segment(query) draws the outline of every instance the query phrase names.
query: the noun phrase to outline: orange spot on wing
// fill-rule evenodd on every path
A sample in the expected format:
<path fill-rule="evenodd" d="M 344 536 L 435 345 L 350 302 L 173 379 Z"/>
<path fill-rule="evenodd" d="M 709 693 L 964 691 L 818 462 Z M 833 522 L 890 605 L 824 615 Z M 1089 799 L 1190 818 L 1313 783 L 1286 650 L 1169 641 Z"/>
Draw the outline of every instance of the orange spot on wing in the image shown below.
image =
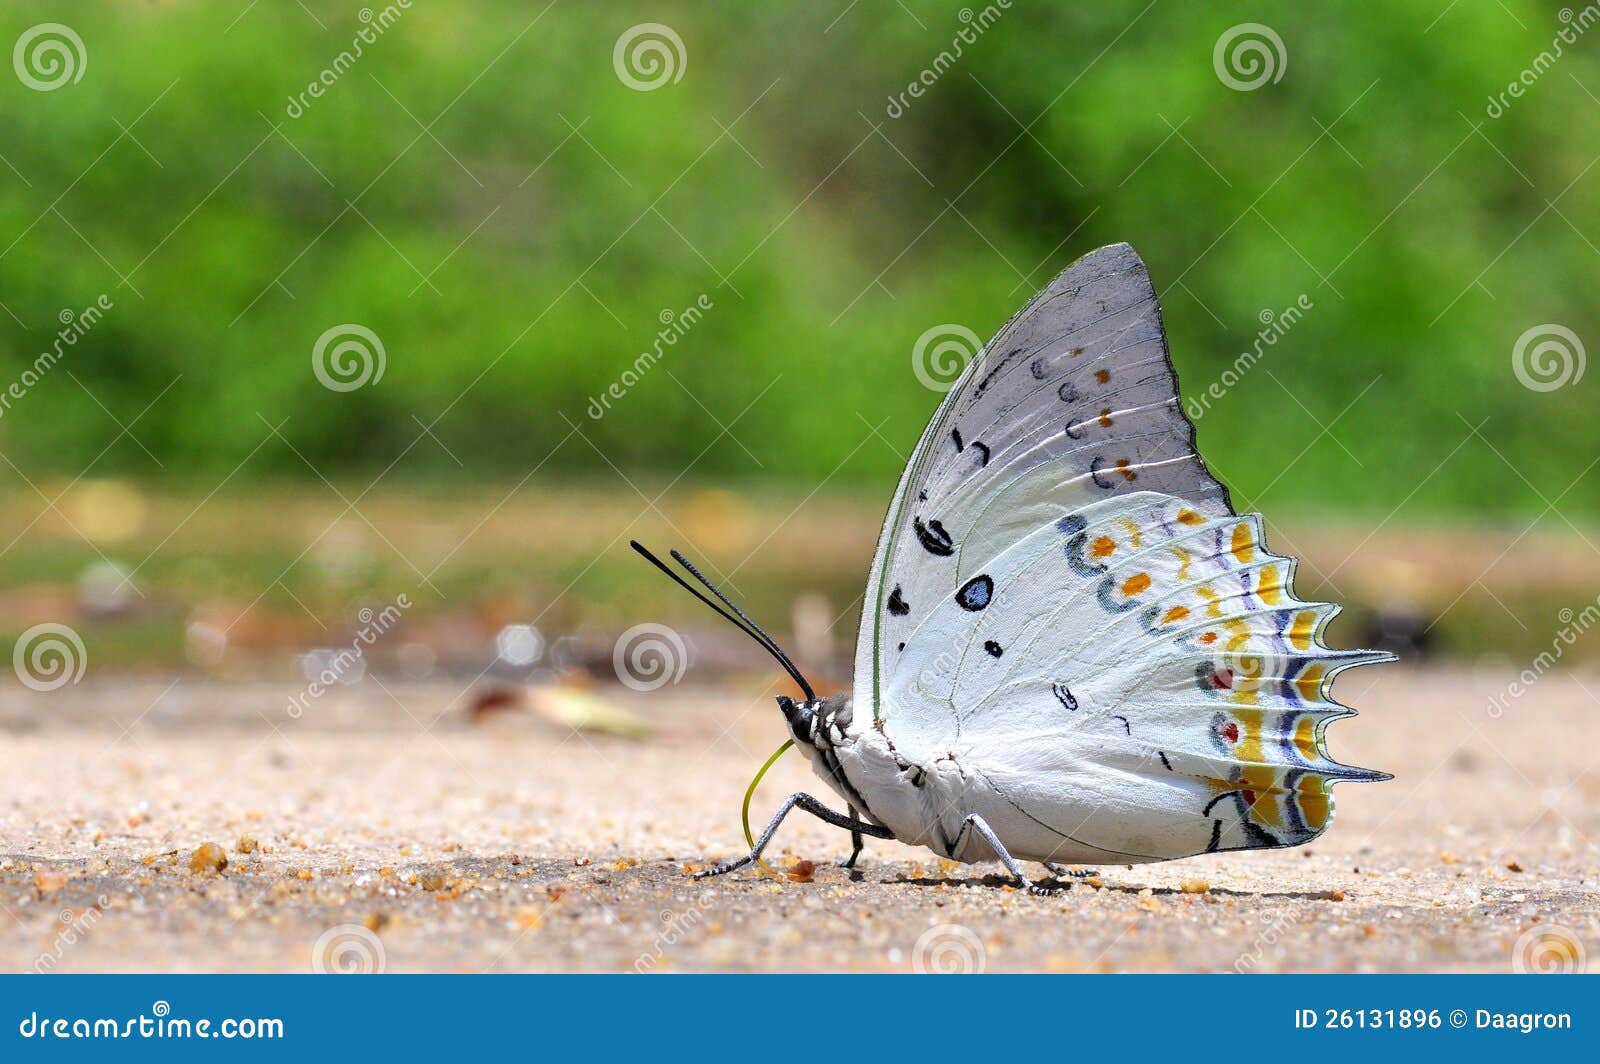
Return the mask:
<path fill-rule="evenodd" d="M 1183 619 L 1189 615 L 1189 611 L 1186 607 L 1179 605 L 1170 609 L 1163 615 L 1161 624 L 1170 624 Z"/>
<path fill-rule="evenodd" d="M 1242 523 L 1234 527 L 1231 538 L 1231 551 L 1237 560 L 1242 564 L 1248 564 L 1253 560 L 1254 544 L 1249 524 Z"/>
<path fill-rule="evenodd" d="M 1143 572 L 1132 575 L 1123 585 L 1122 590 L 1125 595 L 1130 597 L 1140 594 L 1149 588 L 1151 584 L 1151 579 L 1148 574 Z"/>
<path fill-rule="evenodd" d="M 1296 796 L 1302 816 L 1308 828 L 1314 831 L 1321 831 L 1328 822 L 1331 811 L 1331 793 L 1326 781 L 1321 777 L 1308 774 L 1299 779 L 1296 789 Z"/>
<path fill-rule="evenodd" d="M 1109 382 L 1110 374 L 1108 370 L 1102 369 L 1095 372 L 1095 376 L 1098 382 L 1103 385 Z"/>
<path fill-rule="evenodd" d="M 1187 508 L 1179 509 L 1177 516 L 1177 520 L 1183 524 L 1193 526 L 1204 523 L 1206 519 L 1197 512 Z"/>
<path fill-rule="evenodd" d="M 1120 459 L 1115 462 L 1116 471 L 1130 482 L 1136 480 L 1137 476 L 1137 472 L 1131 469 L 1129 461 L 1125 459 Z"/>
<path fill-rule="evenodd" d="M 1316 614 L 1312 611 L 1306 610 L 1297 612 L 1287 633 L 1287 637 L 1294 648 L 1304 651 L 1309 649 L 1316 622 Z"/>
<path fill-rule="evenodd" d="M 1110 556 L 1116 549 L 1115 541 L 1106 535 L 1096 538 L 1091 546 L 1091 555 L 1096 558 L 1102 558 Z"/>
<path fill-rule="evenodd" d="M 1281 569 L 1277 566 L 1267 566 L 1261 572 L 1257 594 L 1267 605 L 1278 606 L 1282 599 L 1283 583 Z"/>
<path fill-rule="evenodd" d="M 1303 700 L 1309 702 L 1317 701 L 1320 697 L 1325 671 L 1322 665 L 1312 664 L 1293 682 Z"/>
<path fill-rule="evenodd" d="M 1099 424 L 1103 427 L 1110 427 L 1113 423 L 1110 416 L 1111 412 L 1110 408 L 1103 408 L 1098 417 Z M 1119 466 L 1127 464 L 1125 463 L 1119 463 Z"/>
<path fill-rule="evenodd" d="M 1293 742 L 1303 758 L 1309 762 L 1318 760 L 1320 754 L 1317 748 L 1315 738 L 1315 719 L 1309 715 L 1301 718 L 1296 724 L 1293 735 Z"/>

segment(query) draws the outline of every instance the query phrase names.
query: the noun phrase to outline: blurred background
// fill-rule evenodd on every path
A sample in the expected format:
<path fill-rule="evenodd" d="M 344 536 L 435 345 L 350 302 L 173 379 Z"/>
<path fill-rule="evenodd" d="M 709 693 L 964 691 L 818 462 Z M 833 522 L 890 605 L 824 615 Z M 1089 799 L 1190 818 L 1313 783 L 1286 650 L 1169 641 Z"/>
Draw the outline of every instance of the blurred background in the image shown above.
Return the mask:
<path fill-rule="evenodd" d="M 749 647 L 721 648 L 698 609 L 627 552 L 628 537 L 688 550 L 820 670 L 842 680 L 876 528 L 903 461 L 940 396 L 929 365 L 991 334 L 1058 270 L 1097 245 L 1128 240 L 1149 262 L 1204 453 L 1243 507 L 1266 513 L 1280 549 L 1305 555 L 1302 589 L 1350 604 L 1336 635 L 1458 660 L 1517 664 L 1549 647 L 1563 607 L 1582 607 L 1596 588 L 1597 435 L 1583 343 L 1596 336 L 1600 41 L 1593 10 L 1530 0 L 1468 5 L 1424 0 L 1320 12 L 1295 4 L 739 3 L 204 4 L 156 0 L 0 11 L 0 39 L 16 42 L 0 99 L 0 626 L 13 641 L 46 621 L 72 628 L 93 670 L 311 678 L 389 607 L 399 615 L 340 676 L 610 677 L 617 634 L 647 620 L 682 632 L 698 664 L 761 664 Z"/>

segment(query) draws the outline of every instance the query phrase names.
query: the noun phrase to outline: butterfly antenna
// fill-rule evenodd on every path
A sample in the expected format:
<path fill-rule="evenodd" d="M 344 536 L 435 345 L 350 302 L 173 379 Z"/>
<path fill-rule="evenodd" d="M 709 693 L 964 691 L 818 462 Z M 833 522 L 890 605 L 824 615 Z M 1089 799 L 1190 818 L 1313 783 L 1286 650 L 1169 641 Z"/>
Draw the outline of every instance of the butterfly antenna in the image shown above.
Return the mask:
<path fill-rule="evenodd" d="M 767 633 L 730 600 L 676 550 L 671 551 L 672 556 L 731 610 L 732 615 L 696 589 L 640 543 L 630 540 L 630 547 L 674 581 L 764 648 L 796 683 L 810 701 L 816 698 L 815 692 L 794 663 Z"/>
<path fill-rule="evenodd" d="M 731 609 L 752 630 L 760 636 L 771 653 L 799 683 L 809 699 L 815 699 L 815 694 L 801 676 L 798 668 L 772 637 L 767 633 L 737 605 L 733 602 L 688 560 L 680 551 L 671 550 L 673 558 L 714 594 L 717 598 Z"/>

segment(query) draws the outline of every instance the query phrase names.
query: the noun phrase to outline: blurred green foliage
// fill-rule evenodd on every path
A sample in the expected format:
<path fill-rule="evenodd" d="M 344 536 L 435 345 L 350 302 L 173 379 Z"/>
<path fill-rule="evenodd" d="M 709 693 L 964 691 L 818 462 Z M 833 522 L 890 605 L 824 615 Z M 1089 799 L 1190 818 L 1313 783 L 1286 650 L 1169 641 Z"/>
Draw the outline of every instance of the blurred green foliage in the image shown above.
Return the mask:
<path fill-rule="evenodd" d="M 12 382 L 50 343 L 60 313 L 107 295 L 115 308 L 0 420 L 7 483 L 83 471 L 193 477 L 203 490 L 223 476 L 466 477 L 733 480 L 889 486 L 937 399 L 911 374 L 912 345 L 930 326 L 961 322 L 985 338 L 1060 268 L 1096 245 L 1128 239 L 1145 255 L 1162 296 L 1175 359 L 1188 389 L 1203 390 L 1253 342 L 1261 315 L 1308 296 L 1314 309 L 1201 420 L 1201 447 L 1248 505 L 1496 512 L 1600 503 L 1600 477 L 1572 483 L 1596 453 L 1595 376 L 1543 394 L 1517 384 L 1510 353 L 1524 329 L 1555 321 L 1600 344 L 1595 299 L 1600 30 L 1579 39 L 1496 119 L 1485 108 L 1555 39 L 1557 3 L 1312 5 L 1293 3 L 1015 3 L 896 118 L 889 104 L 957 38 L 963 3 L 434 3 L 418 0 L 296 118 L 290 105 L 357 37 L 358 4 L 303 4 L 79 3 L 0 11 L 0 42 L 45 19 L 71 25 L 88 55 L 82 79 L 45 93 L 0 76 L 0 386 Z M 318 335 L 346 321 L 374 329 L 387 349 L 383 379 L 345 394 L 322 388 L 310 368 Z M 1288 57 L 1280 79 L 1248 92 L 1223 85 L 1212 65 L 1217 38 L 1242 21 L 1273 26 Z M 685 42 L 681 78 L 650 92 L 632 90 L 613 71 L 613 45 L 639 22 L 668 23 Z M 714 307 L 598 420 L 585 411 L 654 342 L 664 310 L 681 311 L 703 295 Z"/>

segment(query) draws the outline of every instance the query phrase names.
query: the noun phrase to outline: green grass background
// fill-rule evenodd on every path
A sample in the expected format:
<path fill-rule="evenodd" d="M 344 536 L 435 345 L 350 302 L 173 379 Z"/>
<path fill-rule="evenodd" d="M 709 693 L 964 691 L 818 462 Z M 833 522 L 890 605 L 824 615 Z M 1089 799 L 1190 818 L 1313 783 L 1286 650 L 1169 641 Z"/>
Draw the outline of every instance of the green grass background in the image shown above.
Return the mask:
<path fill-rule="evenodd" d="M 45 19 L 72 25 L 89 57 L 80 82 L 38 93 L 0 69 L 0 381 L 10 383 L 48 344 L 58 313 L 108 295 L 115 309 L 0 421 L 5 478 L 108 473 L 212 484 L 237 466 L 239 478 L 395 478 L 587 478 L 836 484 L 886 490 L 936 400 L 911 374 L 911 347 L 926 328 L 954 321 L 986 337 L 1056 271 L 1095 245 L 1127 239 L 1145 255 L 1162 296 L 1174 354 L 1187 387 L 1202 389 L 1252 343 L 1261 314 L 1308 295 L 1315 309 L 1202 420 L 1201 447 L 1252 507 L 1418 514 L 1538 514 L 1597 454 L 1592 379 L 1541 395 L 1511 375 L 1512 344 L 1529 326 L 1555 321 L 1594 341 L 1600 34 L 1582 38 L 1496 120 L 1484 108 L 1556 37 L 1559 5 L 1402 0 L 1382 5 L 1116 3 L 1061 5 L 1019 0 L 899 119 L 884 110 L 959 31 L 961 3 L 416 3 L 299 119 L 285 108 L 354 39 L 358 4 L 75 3 L 0 10 L 0 42 Z M 388 369 L 379 383 L 342 395 L 323 390 L 309 370 L 315 338 L 338 322 L 361 322 L 384 338 Z M 682 79 L 653 92 L 632 91 L 613 73 L 612 45 L 642 21 L 669 23 L 686 44 Z M 1228 89 L 1212 69 L 1218 35 L 1244 21 L 1270 24 L 1286 43 L 1283 78 L 1250 93 Z M 715 309 L 600 421 L 584 411 L 652 343 L 662 309 L 682 309 L 704 293 Z M 1586 480 L 1560 500 L 1567 513 L 1600 503 L 1600 479 Z"/>

